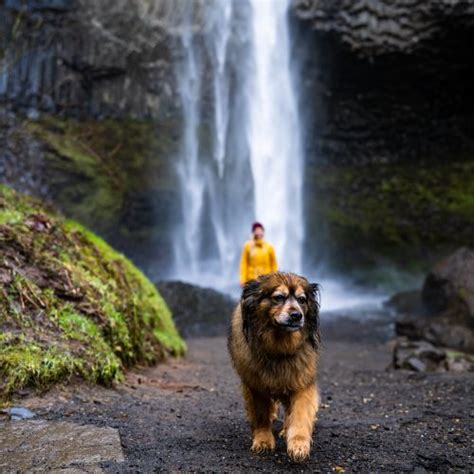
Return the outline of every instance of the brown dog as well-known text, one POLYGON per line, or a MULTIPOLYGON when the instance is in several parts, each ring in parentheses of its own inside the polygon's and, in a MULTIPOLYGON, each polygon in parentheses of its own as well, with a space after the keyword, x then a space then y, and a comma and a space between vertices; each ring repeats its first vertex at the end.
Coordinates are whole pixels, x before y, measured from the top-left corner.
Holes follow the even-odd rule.
POLYGON ((319 296, 318 285, 309 283, 305 278, 291 273, 276 272, 262 276, 249 282, 244 286, 241 299, 233 314, 228 345, 233 364, 242 381, 242 388, 246 409, 252 432, 252 451, 261 452, 274 449, 275 441, 272 431, 272 422, 277 417, 278 401, 285 407, 285 418, 281 435, 286 438, 288 454, 293 461, 301 461, 309 457, 313 427, 319 405, 319 394, 316 383, 317 367, 320 342, 319 325, 319 296))

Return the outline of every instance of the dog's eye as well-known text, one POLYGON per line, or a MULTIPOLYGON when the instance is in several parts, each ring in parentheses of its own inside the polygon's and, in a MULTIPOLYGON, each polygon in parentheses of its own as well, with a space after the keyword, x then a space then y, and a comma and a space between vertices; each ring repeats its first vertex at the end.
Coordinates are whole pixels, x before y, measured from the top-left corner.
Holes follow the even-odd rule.
POLYGON ((306 303, 306 297, 304 296, 299 296, 297 299, 298 303, 302 304, 306 303))
POLYGON ((284 302, 286 298, 284 295, 278 294, 280 295, 276 295, 273 297, 274 301, 275 301, 279 303, 284 302))

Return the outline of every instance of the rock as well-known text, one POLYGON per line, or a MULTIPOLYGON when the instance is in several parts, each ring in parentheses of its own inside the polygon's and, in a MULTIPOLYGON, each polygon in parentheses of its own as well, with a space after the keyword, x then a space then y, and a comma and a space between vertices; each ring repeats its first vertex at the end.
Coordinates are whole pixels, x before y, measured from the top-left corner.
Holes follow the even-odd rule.
POLYGON ((162 114, 170 95, 167 91, 173 89, 173 77, 170 60, 173 38, 169 31, 179 22, 179 15, 172 2, 159 8, 150 6, 146 12, 142 3, 134 1, 125 8, 118 4, 112 7, 88 0, 60 2, 61 8, 51 7, 52 2, 5 2, 0 7, 0 63, 2 70, 0 81, 0 98, 12 102, 16 108, 23 110, 31 117, 36 116, 39 110, 50 112, 64 112, 70 115, 84 115, 124 117, 155 117, 162 114), (46 8, 37 5, 48 3, 46 8))
POLYGON ((459 372, 467 372, 465 371, 474 372, 474 356, 468 354, 452 351, 447 351, 446 353, 447 355, 446 364, 448 371, 459 372))
POLYGON ((398 339, 395 345, 393 355, 393 367, 397 369, 402 369, 411 370, 419 372, 430 371, 442 371, 446 370, 444 362, 446 358, 446 354, 444 350, 437 348, 428 342, 424 341, 409 341, 405 339, 398 339))
POLYGON ((421 294, 420 290, 410 290, 397 293, 392 296, 386 301, 384 302, 384 306, 395 311, 397 313, 422 313, 423 309, 421 294))
POLYGON ((472 329, 467 326, 455 323, 446 317, 429 318, 422 314, 410 313, 406 313, 397 316, 395 323, 395 331, 398 336, 404 336, 411 340, 423 339, 440 346, 450 347, 469 352, 474 352, 474 334, 472 329))
POLYGON ((311 22, 314 28, 322 31, 331 32, 340 37, 342 41, 360 54, 368 56, 374 56, 402 51, 407 52, 416 51, 432 38, 440 34, 446 26, 447 22, 456 22, 460 27, 472 25, 474 21, 474 5, 470 2, 441 2, 434 0, 418 3, 411 0, 399 0, 395 2, 388 0, 367 1, 363 0, 294 0, 294 7, 296 15, 302 19, 311 22))
POLYGON ((31 472, 39 468, 44 471, 70 469, 77 469, 73 472, 100 472, 98 464, 107 461, 114 461, 120 463, 124 461, 120 438, 118 430, 108 427, 98 427, 90 425, 81 425, 65 422, 48 422, 41 420, 10 422, 0 423, 0 472, 31 472))
POLYGON ((11 408, 6 410, 6 411, 10 416, 12 420, 24 420, 33 418, 37 415, 25 407, 13 407, 11 408))
POLYGON ((395 331, 398 336, 402 336, 406 337, 411 340, 422 339, 424 335, 424 328, 427 323, 425 318, 418 313, 403 313, 398 315, 395 322, 395 331))
POLYGON ((426 371, 427 368, 425 363, 419 359, 415 357, 410 357, 404 361, 403 362, 400 368, 409 370, 413 370, 418 372, 422 372, 426 371))
POLYGON ((295 20, 295 51, 299 51, 301 76, 299 94, 306 155, 306 233, 308 240, 305 258, 309 268, 323 264, 344 275, 358 270, 365 282, 383 284, 391 277, 386 286, 390 286, 400 273, 419 268, 428 260, 435 261, 448 249, 473 243, 474 227, 470 194, 474 165, 464 156, 473 156, 474 148, 470 133, 464 133, 473 121, 473 108, 466 107, 465 103, 473 103, 472 84, 473 79, 472 54, 465 48, 474 28, 462 28, 471 14, 462 15, 466 2, 457 2, 454 8, 446 2, 392 2, 388 0, 360 1, 336 0, 295 0, 297 15, 304 20, 295 20), (427 36, 415 43, 409 32, 424 14, 428 18, 450 17, 449 22, 439 21, 425 23, 427 36), (402 30, 404 39, 401 43, 386 30, 388 18, 402 30), (469 102, 458 90, 468 90, 469 102), (390 264, 399 272, 386 271, 390 264), (421 83, 424 90, 413 93, 421 83), (419 47, 418 55, 411 54, 419 47))
POLYGON ((236 302, 232 297, 209 288, 205 288, 179 281, 163 281, 157 283, 157 287, 172 311, 174 321, 179 331, 185 337, 226 335, 230 322, 230 318, 236 302))
POLYGON ((388 305, 396 310, 399 314, 396 319, 395 328, 397 335, 406 337, 411 340, 425 339, 435 345, 453 348, 468 352, 474 352, 474 252, 467 248, 461 248, 452 255, 437 264, 425 279, 420 300, 415 293, 397 294, 389 300, 388 305))
POLYGON ((440 318, 434 321, 428 320, 428 322, 424 329, 423 335, 426 339, 437 345, 445 346, 469 352, 474 352, 474 333, 471 327, 463 325, 455 324, 448 318, 440 318))
MULTIPOLYGON (((183 355, 186 346, 176 331, 169 310, 154 286, 131 262, 90 231, 76 222, 66 219, 52 208, 37 200, 20 194, 4 185, 0 185, 0 280, 8 281, 6 275, 11 277, 0 298, 0 394, 3 399, 22 389, 36 389, 44 391, 56 383, 68 383, 75 375, 94 383, 109 385, 123 378, 123 368, 140 363, 150 364, 165 360, 168 355, 183 355)), ((27 413, 20 410, 19 415, 23 416, 27 413)))
POLYGON ((394 345, 392 367, 396 369, 401 369, 410 370, 418 372, 431 372, 450 371, 457 372, 474 371, 474 356, 469 354, 444 348, 436 347, 430 343, 424 340, 411 341, 404 338, 398 338, 394 345))
POLYGON ((443 314, 449 313, 449 317, 465 324, 470 325, 474 328, 474 251, 468 248, 464 247, 459 249, 453 254, 448 257, 437 264, 428 275, 424 283, 422 291, 422 297, 423 303, 429 314, 436 316, 443 314))

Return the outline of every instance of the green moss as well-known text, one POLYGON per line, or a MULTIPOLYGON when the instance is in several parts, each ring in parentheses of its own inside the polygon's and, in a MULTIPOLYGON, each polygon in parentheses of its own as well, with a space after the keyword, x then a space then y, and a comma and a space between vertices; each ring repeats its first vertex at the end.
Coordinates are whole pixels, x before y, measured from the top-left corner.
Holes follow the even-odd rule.
POLYGON ((29 386, 33 386, 39 389, 44 389, 55 383, 68 380, 72 375, 83 371, 83 364, 82 360, 54 347, 46 348, 32 341, 28 341, 21 337, 14 337, 11 333, 6 333, 4 338, 0 342, 0 372, 6 381, 4 388, 4 394, 29 386))
POLYGON ((15 219, 5 219, 0 227, 0 280, 6 283, 0 291, 0 330, 12 336, 0 338, 0 386, 2 379, 8 393, 17 388, 27 385, 43 388, 74 374, 90 381, 108 384, 121 378, 123 367, 138 363, 153 363, 163 359, 168 354, 181 355, 186 349, 174 326, 169 309, 151 282, 126 258, 112 249, 107 243, 74 221, 64 219, 52 211, 48 211, 36 200, 20 196, 4 186, 0 186, 0 215, 15 214, 15 219))
POLYGON ((318 166, 313 168, 309 181, 317 184, 310 191, 308 212, 316 216, 308 233, 315 236, 324 233, 319 245, 332 255, 333 260, 341 264, 341 268, 353 265, 373 268, 383 259, 391 260, 398 267, 407 271, 424 270, 437 258, 445 252, 462 245, 471 244, 474 233, 474 161, 461 159, 442 162, 379 164, 363 166, 318 166))
POLYGON ((49 177, 52 199, 71 217, 93 228, 101 234, 136 231, 123 224, 123 214, 126 210, 131 195, 142 195, 145 189, 151 194, 158 189, 162 191, 175 189, 172 170, 168 163, 169 157, 174 155, 177 145, 174 135, 175 123, 171 121, 154 123, 150 121, 126 120, 80 121, 43 115, 39 121, 26 121, 24 126, 46 145, 45 166, 49 177))
MULTIPOLYGON (((103 256, 113 265, 111 269, 116 275, 117 279, 107 282, 106 286, 96 279, 92 278, 91 283, 106 297, 103 301, 105 313, 113 314, 112 319, 117 330, 123 332, 122 315, 111 306, 114 302, 119 305, 120 301, 114 299, 118 293, 114 287, 123 276, 127 275, 128 290, 133 294, 132 306, 133 306, 132 314, 139 310, 141 320, 147 325, 152 325, 154 334, 164 347, 178 355, 186 349, 184 343, 176 331, 172 319, 171 312, 153 284, 148 279, 129 259, 113 250, 105 241, 76 222, 70 220, 65 222, 65 226, 70 232, 74 232, 80 235, 93 245, 90 249, 98 249, 103 256), (161 315, 160 319, 156 320, 156 313, 161 315)), ((132 341, 132 345, 138 344, 138 341, 132 341)), ((87 273, 92 269, 88 266, 87 273)))
POLYGON ((472 363, 474 363, 474 354, 472 354, 464 352, 452 350, 446 350, 446 354, 449 359, 457 360, 461 360, 463 359, 467 360, 472 363))
POLYGON ((0 225, 5 224, 11 223, 15 223, 21 221, 22 217, 21 213, 17 211, 7 210, 5 210, 0 213, 0 225))

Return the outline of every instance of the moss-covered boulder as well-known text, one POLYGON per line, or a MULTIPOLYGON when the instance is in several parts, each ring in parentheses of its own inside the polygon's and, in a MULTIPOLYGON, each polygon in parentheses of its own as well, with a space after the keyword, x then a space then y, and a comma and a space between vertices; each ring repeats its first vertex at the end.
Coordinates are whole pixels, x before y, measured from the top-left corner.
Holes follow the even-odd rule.
POLYGON ((151 364, 164 359, 167 354, 182 355, 186 346, 175 329, 169 309, 151 282, 128 260, 95 235, 75 222, 65 219, 52 209, 47 208, 38 201, 20 195, 5 186, 0 186, 0 392, 7 396, 16 390, 27 386, 43 389, 77 375, 88 381, 109 384, 121 378, 124 368, 139 363, 151 364))

